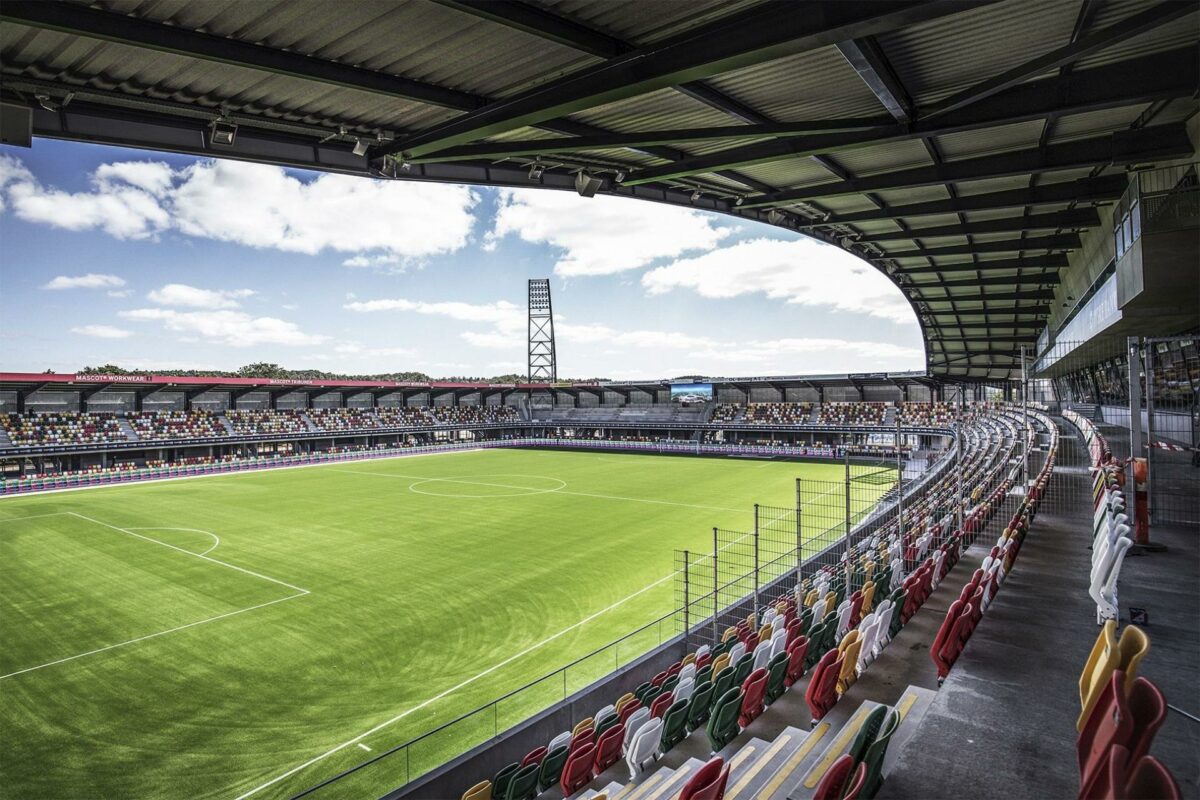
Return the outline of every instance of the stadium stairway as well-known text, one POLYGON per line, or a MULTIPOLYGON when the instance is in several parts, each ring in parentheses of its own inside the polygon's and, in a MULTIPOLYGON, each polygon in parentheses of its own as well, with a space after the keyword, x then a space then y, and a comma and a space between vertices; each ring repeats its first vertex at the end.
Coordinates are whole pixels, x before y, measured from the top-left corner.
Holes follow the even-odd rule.
POLYGON ((0 427, 0 447, 12 447, 13 444, 7 432, 2 425, 0 427))
POLYGON ((223 412, 217 418, 219 422, 225 429, 230 436, 235 436, 236 432, 233 425, 223 412))
MULTIPOLYGON (((1091 481, 1086 466, 1086 449, 1074 427, 1063 424, 1055 478, 1014 568, 926 713, 925 723, 896 755, 896 765, 877 798, 958 797, 968 782, 972 799, 1075 797, 1079 790, 1075 724, 1080 711, 1078 680, 1096 636, 1095 603, 1086 591, 1091 562, 1091 481)), ((1121 625, 1128 625, 1128 608, 1137 607, 1150 611, 1151 652, 1140 673, 1155 682, 1171 704, 1198 716, 1196 685, 1200 685, 1200 627, 1200 597, 1196 590, 1195 564, 1200 563, 1200 544, 1193 529, 1158 528, 1152 537, 1168 545, 1168 552, 1127 559, 1121 582, 1121 625)), ((1185 797, 1200 797, 1200 725, 1177 711, 1169 711, 1152 751, 1173 773, 1185 797)), ((975 565, 960 564, 955 571, 968 575, 975 565)))
POLYGON ((124 415, 116 417, 118 424, 122 432, 129 441, 140 441, 140 437, 134 429, 128 419, 124 415))

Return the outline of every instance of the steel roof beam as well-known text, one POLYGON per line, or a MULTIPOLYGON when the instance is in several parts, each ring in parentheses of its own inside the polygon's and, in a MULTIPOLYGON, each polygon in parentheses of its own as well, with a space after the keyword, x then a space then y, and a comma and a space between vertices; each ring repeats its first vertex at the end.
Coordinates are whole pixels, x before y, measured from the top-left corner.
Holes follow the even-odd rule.
POLYGON ((1068 266, 1068 257, 1064 254, 1053 254, 1049 255, 1034 256, 983 261, 961 262, 957 263, 929 266, 902 268, 896 274, 909 275, 974 271, 982 271, 1007 269, 1058 269, 1068 266))
POLYGON ((865 239, 876 242, 898 240, 909 240, 922 237, 960 236, 976 234, 1097 227, 1100 223, 1099 214, 1093 207, 1086 207, 1043 214, 970 222, 960 225, 948 225, 864 235, 865 239))
MULTIPOLYGON (((987 331, 1000 330, 1017 330, 1021 329, 1040 330, 1044 325, 1044 321, 1021 321, 993 322, 934 323, 925 326, 926 330, 940 331, 953 330, 983 330, 987 331)), ((931 341, 936 340, 931 337, 931 341)))
MULTIPOLYGON (((938 295, 930 296, 918 291, 921 295, 918 301, 931 302, 950 302, 959 303, 1003 301, 1038 300, 1049 300, 1054 298, 1054 291, 1039 289, 1000 293, 992 292, 976 295, 938 295)), ((936 284, 927 284, 922 286, 910 285, 905 289, 941 289, 936 284)), ((959 309, 959 312, 965 315, 973 312, 969 309, 959 309)))
MULTIPOLYGON (((858 131, 810 135, 745 145, 634 172, 625 182, 629 184, 707 173, 719 169, 748 166, 813 155, 960 132, 1041 118, 1054 114, 1068 115, 1146 102, 1162 97, 1184 97, 1193 94, 1200 79, 1200 60, 1193 45, 1167 52, 1021 85, 998 96, 932 122, 918 121, 910 125, 885 125, 858 131)), ((457 148, 465 154, 473 152, 473 147, 457 148)), ((527 145, 540 145, 535 140, 527 145)))
POLYGON ((936 246, 886 253, 884 257, 891 258, 930 257, 949 255, 970 255, 980 253, 1012 252, 1046 250, 1071 250, 1080 248, 1080 237, 1075 234, 1058 234, 1036 238, 1008 240, 993 242, 977 242, 970 244, 936 246))
POLYGON ((986 336, 971 336, 953 337, 949 336, 933 337, 928 337, 930 342, 969 343, 989 344, 999 342, 1031 343, 1036 341, 1038 335, 1032 334, 1026 335, 998 335, 990 337, 986 336))
POLYGON ((465 111, 477 110, 487 104, 485 98, 424 82, 243 41, 69 3, 6 0, 0 8, 0 20, 95 39, 309 80, 371 93, 465 111))
POLYGON ((1184 123, 1172 123, 1048 146, 1043 149, 1027 149, 895 171, 853 180, 841 181, 748 197, 743 206, 749 208, 784 205, 817 198, 884 190, 960 182, 1102 165, 1120 165, 1188 156, 1193 152, 1184 123))
POLYGON ((983 81, 948 98, 923 116, 927 118, 935 117, 974 103, 1057 67, 1073 63, 1086 56, 1103 50, 1194 12, 1198 9, 1194 3, 1168 0, 1124 19, 1108 27, 1016 66, 1000 75, 983 81))
MULTIPOLYGON (((1051 306, 1045 305, 1037 306, 1016 306, 998 307, 955 311, 950 309, 938 310, 930 310, 922 313, 931 316, 943 316, 959 314, 966 317, 1002 315, 1025 318, 1049 313, 1051 306)), ((963 327, 963 325, 955 323, 943 323, 943 327, 963 327)), ((999 327, 1005 327, 1011 323, 991 323, 999 327)))
POLYGON ((828 45, 832 42, 866 36, 979 6, 975 4, 943 0, 922 3, 863 0, 853 3, 807 5, 802 13, 781 13, 781 6, 771 2, 710 22, 695 29, 630 52, 466 114, 394 143, 384 152, 403 152, 413 157, 641 95, 660 89, 690 82, 828 45))
POLYGON ((984 286, 993 285, 1031 285, 1058 284, 1061 280, 1058 272, 1041 272, 1023 275, 976 277, 966 279, 946 280, 922 283, 907 283, 904 287, 918 290, 984 286))
POLYGON ((621 40, 528 3, 511 0, 433 0, 441 5, 501 24, 600 58, 611 58, 629 51, 631 47, 621 40))
POLYGON ((828 220, 813 221, 802 227, 815 228, 870 221, 889 220, 893 217, 908 217, 953 214, 973 211, 1076 202, 1100 202, 1116 200, 1129 184, 1125 175, 1110 175, 1101 177, 1039 185, 1029 188, 960 196, 954 199, 891 206, 887 213, 876 210, 831 215, 828 220))
POLYGON ((836 46, 839 51, 888 112, 900 123, 906 123, 912 120, 915 115, 913 102, 892 68, 881 48, 873 36, 869 36, 840 43, 836 46))

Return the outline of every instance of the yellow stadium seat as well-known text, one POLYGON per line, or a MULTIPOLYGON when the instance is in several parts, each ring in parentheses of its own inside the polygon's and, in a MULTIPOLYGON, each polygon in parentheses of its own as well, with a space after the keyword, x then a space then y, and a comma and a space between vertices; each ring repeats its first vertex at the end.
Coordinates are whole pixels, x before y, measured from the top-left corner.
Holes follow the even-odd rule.
POLYGON ((818 591, 816 589, 812 589, 806 594, 804 601, 804 606, 810 608, 816 603, 819 597, 818 591))
POLYGON ((572 736, 577 735, 580 731, 594 726, 594 720, 592 717, 588 717, 576 724, 572 731, 572 736))
POLYGON ((757 627, 756 622, 757 618, 755 613, 751 611, 751 613, 747 615, 746 620, 748 627, 752 630, 757 627))
POLYGON ((840 643, 838 650, 843 659, 842 668, 837 683, 837 695, 842 695, 852 686, 857 677, 857 663, 862 644, 861 634, 857 629, 847 633, 840 643))
POLYGON ((689 653, 683 657, 683 661, 678 662, 686 667, 689 664, 696 664, 696 653, 689 653))
POLYGON ((722 636, 722 642, 725 642, 737 636, 737 631, 735 627, 731 626, 725 630, 722 636))
POLYGON ((765 641, 769 641, 773 633, 773 625, 764 625, 758 632, 758 637, 760 642, 765 641))
POLYGON ((720 671, 729 665, 730 659, 729 653, 722 653, 715 658, 712 663, 712 668, 711 675, 715 676, 720 673, 720 671))
POLYGON ((615 709, 618 713, 630 702, 635 699, 634 695, 631 693, 626 693, 619 698, 615 704, 615 709))
POLYGON ((467 790, 462 796, 461 800, 492 800, 492 782, 489 780, 484 780, 467 790))
POLYGON ((1141 629, 1131 625, 1124 629, 1118 642, 1116 635, 1116 620, 1108 620, 1104 624, 1090 653, 1079 681, 1081 712, 1077 722, 1077 730, 1081 730, 1114 670, 1120 669, 1126 672, 1126 689, 1130 686, 1136 675, 1138 665, 1149 649, 1151 641, 1141 629))
POLYGON ((872 611, 873 607, 873 601, 876 588, 876 584, 868 578, 868 581, 862 590, 863 601, 862 603, 861 616, 864 617, 872 611))

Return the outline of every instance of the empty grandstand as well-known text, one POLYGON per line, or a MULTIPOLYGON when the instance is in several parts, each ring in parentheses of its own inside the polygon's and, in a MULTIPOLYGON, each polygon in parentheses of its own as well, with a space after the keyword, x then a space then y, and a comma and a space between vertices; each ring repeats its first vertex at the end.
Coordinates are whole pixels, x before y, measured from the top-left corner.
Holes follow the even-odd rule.
POLYGON ((1193 0, 638 0, 428 0, 207 2, 7 0, 0 6, 0 357, 0 797, 465 800, 825 800, 974 797, 1163 800, 1200 796, 1200 188, 1200 4, 1193 0))

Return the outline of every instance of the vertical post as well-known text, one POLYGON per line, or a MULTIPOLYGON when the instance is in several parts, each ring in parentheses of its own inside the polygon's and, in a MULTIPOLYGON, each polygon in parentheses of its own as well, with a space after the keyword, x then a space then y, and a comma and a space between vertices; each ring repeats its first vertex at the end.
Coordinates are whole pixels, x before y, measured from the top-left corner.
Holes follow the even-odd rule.
POLYGON ((844 507, 845 511, 844 522, 844 558, 846 574, 845 578, 847 595, 851 590, 851 577, 852 573, 850 555, 851 509, 851 481, 849 455, 849 449, 844 449, 844 488, 845 502, 844 507))
POLYGON ((963 446, 962 428, 963 422, 963 402, 961 392, 958 399, 958 411, 955 426, 956 468, 956 506, 955 517, 957 531, 963 531, 963 446))
POLYGON ((802 489, 801 478, 795 478, 796 510, 796 561, 797 565, 796 576, 796 585, 798 588, 802 581, 803 553, 802 522, 802 489))
POLYGON ((898 536, 902 537, 904 532, 903 515, 903 478, 904 466, 901 454, 901 423, 900 414, 896 415, 896 436, 895 443, 898 474, 897 513, 897 530, 898 536))
POLYGON ((718 622, 719 610, 718 596, 719 592, 718 563, 718 529, 714 526, 713 533, 712 570, 713 578, 713 630, 714 646, 719 643, 719 626, 718 622))
MULTIPOLYGON (((1129 406, 1130 415, 1129 420, 1130 461, 1127 467, 1128 473, 1127 487, 1136 487, 1133 459, 1139 457, 1143 450, 1141 420, 1141 402, 1140 367, 1141 357, 1138 337, 1130 336, 1127 340, 1129 406)), ((1132 499, 1128 506, 1131 518, 1137 520, 1139 495, 1136 490, 1131 493, 1127 491, 1127 501, 1132 499)))
POLYGON ((683 617, 684 621, 683 640, 683 645, 686 652, 690 634, 690 624, 689 615, 690 607, 689 582, 690 554, 688 550, 683 551, 684 557, 683 574, 684 578, 683 591, 683 617))
POLYGON ((1028 377, 1026 353, 1027 346, 1022 344, 1020 349, 1021 367, 1022 434, 1022 483, 1023 491, 1027 491, 1029 484, 1029 436, 1028 399, 1028 377))
POLYGON ((1147 341, 1144 351, 1144 365, 1147 423, 1146 454, 1147 476, 1145 498, 1149 501, 1148 516, 1152 516, 1154 510, 1153 495, 1153 482, 1154 474, 1152 462, 1155 454, 1154 440, 1154 416, 1155 412, 1154 395, 1154 347, 1152 342, 1147 341))
POLYGON ((753 610, 756 623, 759 619, 760 604, 759 595, 760 566, 759 551, 759 504, 755 503, 754 509, 753 550, 753 610))

